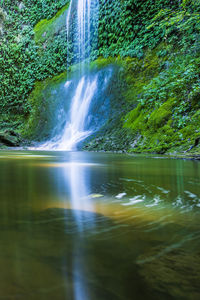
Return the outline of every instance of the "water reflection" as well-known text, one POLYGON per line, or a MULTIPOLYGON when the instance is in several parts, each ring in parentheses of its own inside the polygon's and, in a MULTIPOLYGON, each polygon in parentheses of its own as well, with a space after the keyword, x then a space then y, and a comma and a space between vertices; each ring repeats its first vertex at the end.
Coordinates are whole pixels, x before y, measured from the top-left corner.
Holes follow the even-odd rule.
POLYGON ((17 153, 2 152, 0 162, 0 267, 2 271, 0 275, 0 299, 41 300, 45 299, 94 300, 108 299, 117 300, 148 299, 152 300, 163 299, 199 299, 200 257, 199 207, 200 201, 200 168, 197 162, 162 159, 154 159, 147 157, 90 153, 41 153, 33 152, 17 153))
MULTIPOLYGON (((71 208, 73 211, 74 218, 78 228, 75 241, 73 245, 73 250, 72 265, 73 271, 74 293, 74 300, 86 300, 90 299, 86 286, 87 286, 85 280, 86 277, 84 259, 85 255, 83 246, 84 240, 85 222, 90 221, 90 226, 94 226, 94 219, 84 220, 85 216, 84 211, 89 211, 93 210, 92 205, 91 199, 89 196, 90 192, 89 181, 89 172, 87 172, 87 168, 91 165, 88 163, 75 162, 74 154, 70 152, 69 157, 70 163, 63 169, 64 175, 69 190, 70 196, 70 200, 71 208)), ((65 226, 68 226, 67 222, 65 226)))

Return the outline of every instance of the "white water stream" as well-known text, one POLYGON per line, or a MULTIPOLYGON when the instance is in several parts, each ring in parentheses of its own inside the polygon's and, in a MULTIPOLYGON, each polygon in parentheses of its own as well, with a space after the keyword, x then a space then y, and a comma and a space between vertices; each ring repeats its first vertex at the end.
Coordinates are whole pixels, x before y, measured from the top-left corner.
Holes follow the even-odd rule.
MULTIPOLYGON (((72 48, 73 55, 77 60, 79 64, 79 80, 73 94, 70 99, 66 99, 66 101, 70 101, 71 105, 63 131, 58 133, 50 140, 42 144, 39 148, 46 150, 75 150, 78 143, 83 140, 91 134, 92 130, 86 129, 87 120, 91 102, 97 91, 97 84, 98 76, 90 76, 85 74, 85 67, 89 62, 92 41, 92 37, 97 32, 98 24, 98 0, 71 0, 66 19, 67 39, 67 44, 72 43, 73 50, 72 48)), ((65 84, 65 89, 68 95, 71 89, 72 81, 67 81, 65 84)), ((67 49, 69 55, 69 49, 67 49)))
MULTIPOLYGON (((85 123, 87 118, 90 105, 93 96, 97 88, 97 75, 91 80, 87 77, 83 76, 80 80, 75 91, 75 93, 72 99, 70 113, 70 117, 69 122, 67 122, 64 129, 63 134, 60 138, 56 143, 60 151, 61 150, 75 150, 77 144, 84 139, 90 135, 93 132, 89 130, 85 130, 85 123)), ((67 88, 70 88, 70 82, 69 85, 67 88)))
MULTIPOLYGON (((59 148, 65 150, 74 150, 79 142, 89 136, 92 132, 89 130, 85 130, 85 123, 89 112, 90 104, 95 93, 97 88, 97 75, 92 80, 87 76, 83 75, 80 79, 71 102, 70 117, 70 121, 66 123, 63 135, 59 143, 59 148)), ((77 48, 73 49, 73 54, 75 57, 78 53, 79 69, 79 73, 84 73, 84 69, 81 63, 90 57, 91 45, 91 33, 93 33, 98 29, 96 28, 91 32, 91 29, 94 17, 96 18, 98 15, 98 0, 71 0, 66 20, 67 34, 67 39, 68 45, 70 42, 70 27, 72 35, 77 38, 77 48), (74 31, 71 26, 74 16, 75 15, 77 19, 74 31)), ((95 21, 96 26, 99 25, 95 21)))

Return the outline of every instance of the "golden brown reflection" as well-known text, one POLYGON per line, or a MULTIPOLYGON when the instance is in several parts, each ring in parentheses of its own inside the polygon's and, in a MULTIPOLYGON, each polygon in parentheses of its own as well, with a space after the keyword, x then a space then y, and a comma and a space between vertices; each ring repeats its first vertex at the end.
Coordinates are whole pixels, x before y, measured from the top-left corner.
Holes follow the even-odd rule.
POLYGON ((88 300, 105 299, 117 300, 148 299, 152 300, 163 299, 198 299, 200 294, 197 284, 199 277, 199 253, 200 243, 199 220, 200 176, 198 163, 142 157, 131 157, 122 155, 85 153, 43 153, 27 152, 21 153, 6 152, 1 154, 0 165, 0 241, 0 299, 41 300, 45 299, 74 300, 74 291, 77 287, 87 295, 88 300))

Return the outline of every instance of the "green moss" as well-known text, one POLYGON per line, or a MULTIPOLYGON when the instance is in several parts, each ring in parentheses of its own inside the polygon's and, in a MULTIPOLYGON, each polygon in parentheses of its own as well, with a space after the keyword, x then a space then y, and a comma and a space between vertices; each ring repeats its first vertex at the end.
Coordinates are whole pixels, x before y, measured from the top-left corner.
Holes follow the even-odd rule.
POLYGON ((67 72, 64 72, 59 75, 52 78, 49 78, 45 80, 40 82, 36 82, 34 89, 30 95, 28 100, 31 106, 31 112, 28 118, 24 129, 22 133, 25 138, 38 140, 46 138, 50 133, 53 125, 57 104, 61 101, 63 97, 62 93, 62 89, 67 78, 67 72))
POLYGON ((69 66, 68 71, 69 69, 69 76, 74 76, 74 74, 78 74, 80 72, 80 68, 86 72, 97 72, 97 71, 107 67, 110 66, 114 67, 115 66, 121 66, 122 64, 122 62, 120 58, 111 58, 113 57, 106 58, 100 57, 95 60, 91 62, 88 65, 88 61, 83 61, 80 66, 80 63, 72 64, 74 65, 69 66))
POLYGON ((172 127, 173 121, 171 118, 173 114, 173 108, 176 104, 176 99, 172 98, 174 99, 170 99, 158 108, 153 111, 150 115, 148 122, 146 121, 148 113, 143 110, 140 104, 130 113, 127 116, 129 117, 128 122, 125 123, 124 126, 130 128, 135 132, 139 133, 142 138, 137 144, 134 149, 128 150, 131 152, 149 152, 164 153, 167 151, 185 151, 189 149, 194 143, 195 139, 200 136, 200 131, 196 129, 200 126, 197 125, 198 113, 196 113, 197 117, 192 119, 194 124, 190 124, 183 129, 178 131, 172 127))
MULTIPOLYGON (((157 54, 159 49, 159 47, 152 51, 147 51, 145 58, 143 60, 136 58, 126 58, 123 63, 125 71, 125 76, 128 88, 125 94, 126 100, 130 102, 136 101, 143 91, 145 86, 151 81, 153 77, 158 75, 160 64, 160 60, 157 54)), ((135 131, 141 130, 143 131, 146 126, 149 112, 147 109, 142 109, 142 105, 139 104, 136 108, 126 115, 124 127, 129 128, 135 131)), ((163 109, 162 115, 167 109, 167 105, 163 109)), ((155 118, 156 112, 155 115, 151 118, 155 118)), ((161 108, 160 111, 161 113, 161 108)))
POLYGON ((137 131, 141 126, 139 125, 143 125, 140 123, 143 122, 145 116, 145 112, 142 112, 142 108, 140 104, 136 106, 136 108, 127 114, 125 118, 126 118, 124 125, 125 128, 132 128, 130 129, 137 131))
POLYGON ((176 104, 176 99, 172 98, 174 99, 170 99, 166 102, 162 104, 159 108, 154 110, 150 116, 149 120, 148 121, 147 126, 150 128, 156 129, 163 126, 169 119, 172 115, 172 110, 173 108, 176 104))
POLYGON ((69 4, 68 2, 61 10, 60 9, 54 17, 49 20, 45 19, 40 21, 39 23, 35 25, 34 29, 35 35, 35 42, 38 43, 43 43, 50 38, 52 38, 56 33, 60 31, 63 26, 65 26, 67 11, 69 4))
POLYGON ((61 83, 65 81, 67 76, 67 71, 65 71, 58 75, 53 77, 54 78, 50 78, 45 80, 46 84, 49 84, 53 86, 53 85, 61 83))
POLYGON ((158 57, 157 53, 159 48, 161 47, 157 47, 157 48, 151 51, 147 51, 145 56, 143 59, 133 58, 128 57, 123 60, 123 65, 125 72, 125 77, 127 84, 128 88, 125 95, 127 101, 132 101, 137 99, 143 91, 144 87, 151 81, 152 77, 157 76, 159 71, 161 59, 158 57))
POLYGON ((99 58, 92 62, 91 62, 90 66, 90 70, 96 70, 101 69, 110 65, 120 65, 121 67, 122 63, 123 63, 121 58, 119 57, 110 57, 106 58, 102 57, 97 57, 99 58))

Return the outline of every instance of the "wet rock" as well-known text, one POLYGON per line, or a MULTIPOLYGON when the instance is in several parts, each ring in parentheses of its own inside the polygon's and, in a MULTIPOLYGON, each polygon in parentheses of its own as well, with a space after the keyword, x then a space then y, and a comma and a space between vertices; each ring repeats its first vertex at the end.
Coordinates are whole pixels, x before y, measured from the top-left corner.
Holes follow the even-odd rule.
POLYGON ((25 7, 25 6, 23 2, 20 2, 18 7, 20 11, 26 8, 25 7))
POLYGON ((137 135, 134 141, 132 141, 134 142, 130 144, 130 146, 132 149, 136 147, 138 143, 142 136, 141 135, 137 135))
POLYGON ((2 145, 10 147, 15 147, 20 145, 20 141, 21 141, 20 137, 17 133, 12 130, 7 130, 3 131, 0 131, 0 145, 2 145))
POLYGON ((186 153, 190 151, 194 148, 198 146, 200 142, 200 137, 199 137, 197 138, 196 138, 193 145, 187 150, 186 149, 186 153))

